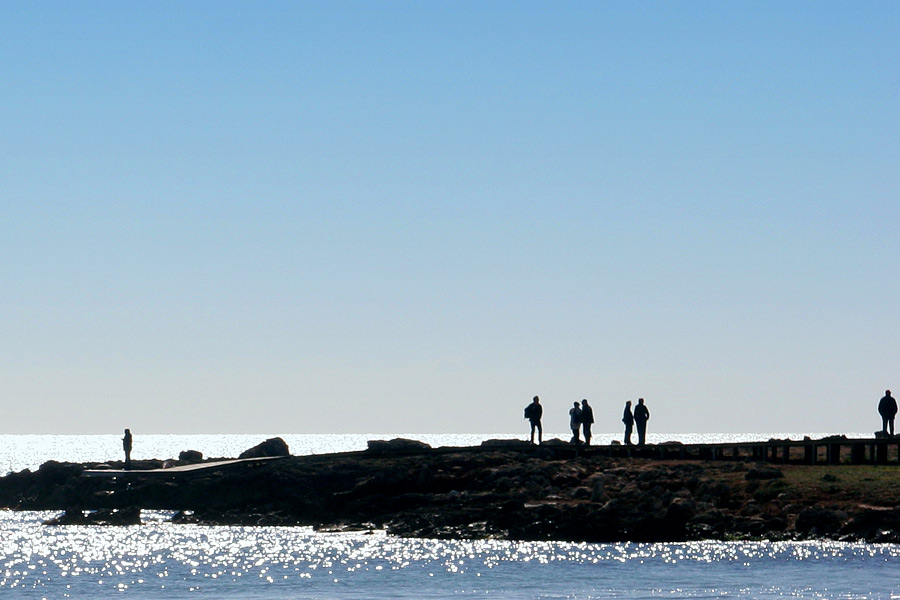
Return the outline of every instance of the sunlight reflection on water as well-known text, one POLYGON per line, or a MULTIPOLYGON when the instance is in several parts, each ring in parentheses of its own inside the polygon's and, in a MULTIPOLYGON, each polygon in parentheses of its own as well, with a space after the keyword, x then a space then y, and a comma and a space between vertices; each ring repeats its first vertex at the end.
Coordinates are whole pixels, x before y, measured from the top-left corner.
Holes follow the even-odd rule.
POLYGON ((306 528, 210 527, 168 524, 169 513, 145 512, 143 526, 115 527, 81 526, 47 527, 40 524, 50 513, 0 511, 0 590, 17 590, 17 597, 100 597, 128 592, 139 597, 185 598, 199 596, 254 598, 414 598, 471 595, 510 598, 600 598, 716 597, 889 598, 897 589, 892 563, 900 557, 900 546, 812 542, 699 542, 672 544, 583 544, 548 542, 464 541, 401 539, 378 533, 315 533, 306 528))

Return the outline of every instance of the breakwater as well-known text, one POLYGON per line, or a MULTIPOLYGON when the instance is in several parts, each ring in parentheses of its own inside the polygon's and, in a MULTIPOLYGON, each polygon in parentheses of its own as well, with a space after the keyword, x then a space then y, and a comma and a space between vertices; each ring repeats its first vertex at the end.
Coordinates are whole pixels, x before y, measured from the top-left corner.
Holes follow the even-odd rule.
MULTIPOLYGON (((620 446, 577 447, 558 441, 535 447, 525 442, 499 440, 465 448, 434 448, 407 439, 372 443, 366 451, 297 457, 188 470, 164 469, 164 461, 135 461, 135 468, 155 473, 119 473, 110 477, 85 477, 86 473, 119 468, 117 463, 46 463, 34 472, 27 470, 0 478, 0 506, 17 510, 64 510, 55 523, 87 522, 117 524, 140 522, 141 509, 170 510, 176 522, 216 525, 308 525, 323 529, 385 529, 396 535, 414 537, 589 541, 675 541, 705 539, 801 539, 828 538, 875 541, 900 541, 900 470, 891 464, 854 463, 853 445, 840 440, 822 440, 815 464, 807 462, 806 448, 820 445, 774 441, 781 453, 753 451, 753 444, 709 449, 694 457, 692 447, 662 444, 640 448, 620 446)), ((888 461, 897 452, 888 448, 888 461)))

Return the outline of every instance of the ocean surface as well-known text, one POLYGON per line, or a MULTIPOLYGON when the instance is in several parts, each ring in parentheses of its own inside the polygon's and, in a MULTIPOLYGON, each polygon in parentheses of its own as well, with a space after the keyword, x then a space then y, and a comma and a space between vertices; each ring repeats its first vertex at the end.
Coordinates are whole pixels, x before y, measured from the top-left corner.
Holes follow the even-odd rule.
MULTIPOLYGON (((168 524, 169 512, 144 512, 144 525, 123 527, 72 526, 47 528, 40 523, 56 513, 0 511, 0 598, 136 598, 335 599, 494 598, 514 599, 799 598, 833 599, 900 598, 900 545, 819 542, 701 542, 670 544, 575 544, 560 542, 529 543, 492 541, 405 540, 376 533, 318 533, 306 528, 256 527, 214 527, 168 524)), ((121 436, 0 435, 0 463, 4 472, 33 469, 49 459, 68 461, 121 460, 121 436)), ((187 449, 199 450, 209 457, 231 457, 273 435, 142 435, 135 431, 134 458, 170 458, 187 449)), ((363 449, 369 439, 413 438, 438 446, 472 445, 486 439, 524 438, 521 434, 459 435, 282 435, 295 455, 363 449)), ((660 434, 649 441, 738 441, 825 436, 824 434, 746 434, 726 436, 660 434)), ((616 434, 598 434, 596 440, 617 439, 616 434)))

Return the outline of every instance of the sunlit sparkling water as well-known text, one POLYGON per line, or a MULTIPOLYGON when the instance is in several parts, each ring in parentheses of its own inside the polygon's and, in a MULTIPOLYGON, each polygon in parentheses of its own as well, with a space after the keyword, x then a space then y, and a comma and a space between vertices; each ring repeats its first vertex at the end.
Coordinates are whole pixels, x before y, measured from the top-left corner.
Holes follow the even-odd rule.
POLYGON ((40 523, 49 514, 0 512, 0 596, 20 598, 236 598, 247 599, 488 597, 493 598, 728 598, 894 598, 900 591, 900 546, 827 543, 771 543, 593 544, 415 540, 391 538, 383 534, 319 534, 303 528, 209 527, 169 524, 166 513, 147 513, 145 525, 124 527, 73 526, 48 528, 40 523))

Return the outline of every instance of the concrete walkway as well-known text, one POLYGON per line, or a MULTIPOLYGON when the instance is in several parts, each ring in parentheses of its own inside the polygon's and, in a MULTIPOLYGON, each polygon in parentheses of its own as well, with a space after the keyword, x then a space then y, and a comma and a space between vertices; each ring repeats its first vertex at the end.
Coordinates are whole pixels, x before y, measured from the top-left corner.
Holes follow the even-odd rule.
POLYGON ((264 457, 226 460, 209 462, 196 463, 165 468, 153 469, 133 469, 129 470, 119 469, 96 469, 83 471, 82 475, 86 477, 123 477, 146 476, 166 476, 193 473, 219 469, 236 465, 257 464, 285 458, 283 455, 275 457, 264 457))

